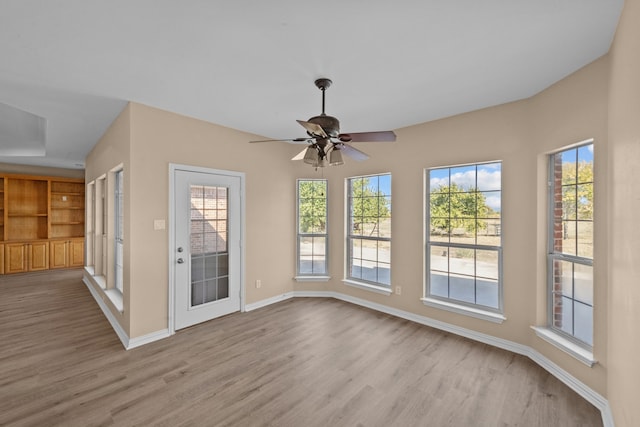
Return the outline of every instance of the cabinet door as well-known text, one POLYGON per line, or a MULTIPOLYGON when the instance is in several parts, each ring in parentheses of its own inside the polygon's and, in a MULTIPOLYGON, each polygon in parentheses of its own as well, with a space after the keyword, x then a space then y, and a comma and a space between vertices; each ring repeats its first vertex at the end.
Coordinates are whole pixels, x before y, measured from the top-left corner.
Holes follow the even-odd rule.
POLYGON ((45 241, 46 242, 36 242, 29 244, 29 252, 30 264, 29 266, 31 271, 45 270, 49 269, 49 242, 45 241))
POLYGON ((23 243, 7 243, 5 246, 5 274, 24 272, 28 271, 28 266, 27 262, 28 258, 26 249, 27 245, 23 243))
POLYGON ((4 274, 4 244, 0 244, 0 274, 4 274))
POLYGON ((80 267, 84 266, 84 239, 79 238, 77 239, 71 239, 69 242, 68 252, 69 264, 70 267, 80 267))
POLYGON ((56 240, 54 241, 50 241, 50 267, 51 269, 67 267, 69 263, 68 250, 68 240, 56 240))

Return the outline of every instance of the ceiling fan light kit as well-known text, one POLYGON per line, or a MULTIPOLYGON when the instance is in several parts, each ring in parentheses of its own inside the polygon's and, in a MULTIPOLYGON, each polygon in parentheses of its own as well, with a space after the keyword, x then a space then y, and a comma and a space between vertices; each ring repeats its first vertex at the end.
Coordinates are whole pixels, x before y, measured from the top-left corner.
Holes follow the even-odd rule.
MULTIPOLYGON (((304 163, 309 164, 316 168, 330 166, 335 166, 344 164, 342 153, 357 161, 361 161, 370 158, 367 154, 346 143, 351 142, 393 142, 396 138, 395 132, 391 131, 352 133, 340 133, 340 123, 338 119, 325 113, 325 90, 331 86, 332 80, 325 78, 318 78, 314 83, 322 93, 322 114, 310 118, 308 121, 296 120, 306 130, 308 137, 288 139, 283 141, 298 142, 306 141, 310 144, 307 149, 292 158, 292 160, 303 160, 304 163)), ((262 140, 258 141, 249 141, 253 143, 258 142, 281 141, 283 140, 262 140)))

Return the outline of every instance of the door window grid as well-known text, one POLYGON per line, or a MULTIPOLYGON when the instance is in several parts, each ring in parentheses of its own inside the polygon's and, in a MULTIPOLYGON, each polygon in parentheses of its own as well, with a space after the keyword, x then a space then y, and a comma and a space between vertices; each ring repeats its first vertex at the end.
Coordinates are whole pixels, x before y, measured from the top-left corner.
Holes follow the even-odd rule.
POLYGON ((192 307, 230 297, 229 296, 228 268, 229 264, 227 243, 228 237, 228 192, 226 187, 217 187, 193 185, 190 188, 191 199, 190 222, 191 274, 191 303, 192 307))

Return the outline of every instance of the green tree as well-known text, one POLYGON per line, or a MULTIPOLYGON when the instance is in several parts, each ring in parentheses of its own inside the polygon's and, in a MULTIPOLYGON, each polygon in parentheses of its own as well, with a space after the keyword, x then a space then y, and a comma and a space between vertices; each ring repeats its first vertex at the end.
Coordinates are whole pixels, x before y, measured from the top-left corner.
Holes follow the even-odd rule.
POLYGON ((299 224, 300 232, 305 233, 324 233, 326 226, 326 181, 316 180, 310 180, 306 181, 300 181, 299 186, 299 224))
POLYGON ((480 229, 485 229, 487 225, 482 219, 496 217, 497 213, 486 204, 486 197, 482 192, 478 192, 476 188, 465 189, 454 183, 450 185, 442 185, 431 192, 430 201, 430 213, 431 227, 446 232, 450 232, 454 229, 461 228, 468 232, 475 232, 480 229))
POLYGON ((562 190, 563 212, 565 219, 593 219, 593 162, 579 161, 576 168, 576 162, 565 162, 562 166, 562 190))
POLYGON ((376 230, 380 231, 380 226, 382 222, 390 218, 390 198, 381 191, 370 184, 370 178, 364 177, 351 180, 351 206, 352 230, 360 234, 364 234, 366 229, 370 229, 369 234, 372 234, 376 230))

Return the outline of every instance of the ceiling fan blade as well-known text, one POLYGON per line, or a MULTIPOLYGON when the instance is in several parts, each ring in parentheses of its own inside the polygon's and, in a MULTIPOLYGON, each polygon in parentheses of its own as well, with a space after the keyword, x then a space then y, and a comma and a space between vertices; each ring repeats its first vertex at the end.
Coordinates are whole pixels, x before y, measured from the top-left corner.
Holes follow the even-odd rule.
POLYGON ((394 142, 396 139, 396 134, 392 131, 380 131, 378 132, 370 132, 350 133, 346 133, 340 134, 338 138, 343 142, 394 142))
POLYGON ((302 138, 282 139, 275 139, 257 140, 249 141, 249 143, 253 143, 272 142, 306 142, 312 140, 312 138, 302 138))
POLYGON ((369 156, 365 153, 349 145, 342 143, 340 145, 339 143, 340 150, 345 154, 354 160, 359 161, 361 161, 369 159, 369 156))
POLYGON ((311 135, 326 138, 328 137, 325 132, 323 128, 319 125, 314 123, 298 120, 296 121, 305 128, 311 135))
POLYGON ((291 159, 293 161, 302 160, 306 154, 307 148, 305 148, 299 153, 291 159))

